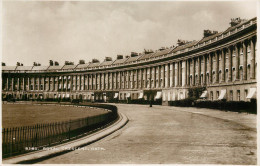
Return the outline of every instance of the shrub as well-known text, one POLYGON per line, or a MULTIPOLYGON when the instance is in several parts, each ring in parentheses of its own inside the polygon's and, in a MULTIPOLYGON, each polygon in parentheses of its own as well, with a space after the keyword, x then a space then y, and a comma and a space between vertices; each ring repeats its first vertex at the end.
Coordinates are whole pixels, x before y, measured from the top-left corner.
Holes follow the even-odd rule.
POLYGON ((194 98, 187 98, 185 99, 173 101, 169 101, 169 105, 172 106, 188 107, 189 107, 193 106, 194 100, 194 98))
POLYGON ((252 113, 256 114, 257 113, 257 109, 256 102, 252 101, 251 102, 239 101, 209 101, 205 100, 207 101, 195 101, 194 104, 195 107, 206 108, 216 109, 228 111, 241 112, 245 112, 252 113))
POLYGON ((206 87, 192 87, 194 88, 189 88, 188 91, 188 97, 190 98, 199 99, 202 93, 202 92, 206 90, 206 87))

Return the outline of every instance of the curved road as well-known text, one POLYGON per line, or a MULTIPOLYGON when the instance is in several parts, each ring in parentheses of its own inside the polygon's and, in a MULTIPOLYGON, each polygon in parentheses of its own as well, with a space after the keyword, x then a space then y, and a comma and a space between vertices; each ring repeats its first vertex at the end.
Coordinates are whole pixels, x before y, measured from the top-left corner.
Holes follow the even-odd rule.
POLYGON ((145 105, 131 105, 117 104, 119 111, 128 116, 129 121, 127 125, 121 129, 103 139, 85 147, 85 150, 77 150, 58 156, 40 162, 40 164, 157 164, 161 163, 168 164, 237 164, 241 165, 248 164, 256 164, 256 115, 227 112, 205 109, 187 108, 160 106, 154 106, 151 108, 145 105))

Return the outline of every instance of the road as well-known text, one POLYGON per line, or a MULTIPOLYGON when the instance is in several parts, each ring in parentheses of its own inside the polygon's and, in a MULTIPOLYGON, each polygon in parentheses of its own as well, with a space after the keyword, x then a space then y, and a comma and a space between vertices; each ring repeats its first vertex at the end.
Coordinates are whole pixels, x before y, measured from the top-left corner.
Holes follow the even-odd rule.
POLYGON ((224 112, 216 110, 205 109, 187 108, 160 106, 154 106, 151 108, 141 105, 134 105, 118 104, 118 109, 128 117, 129 121, 127 125, 121 129, 103 139, 85 147, 85 150, 77 150, 58 156, 42 161, 36 164, 162 164, 228 164, 237 165, 256 164, 256 115, 230 112, 224 112))

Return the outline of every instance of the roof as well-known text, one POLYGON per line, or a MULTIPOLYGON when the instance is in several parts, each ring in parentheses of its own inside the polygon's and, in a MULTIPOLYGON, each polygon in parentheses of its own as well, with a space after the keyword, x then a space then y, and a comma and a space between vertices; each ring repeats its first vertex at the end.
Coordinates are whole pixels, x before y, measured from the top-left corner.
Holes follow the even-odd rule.
POLYGON ((17 66, 2 66, 2 70, 15 70, 17 66))
POLYGON ((150 56, 150 58, 155 57, 156 57, 167 54, 175 48, 170 48, 160 51, 155 52, 154 54, 150 56))
POLYGON ((138 60, 148 59, 154 54, 156 53, 150 53, 148 54, 143 54, 143 56, 141 56, 138 60))
POLYGON ((100 65, 99 61, 98 63, 90 63, 88 67, 96 67, 100 65))
POLYGON ((198 42, 199 44, 214 38, 222 34, 224 32, 221 32, 217 33, 213 35, 206 37, 203 38, 198 42))
POLYGON ((176 52, 183 49, 191 47, 194 45, 195 45, 199 42, 197 41, 194 41, 190 42, 184 45, 175 47, 172 51, 169 52, 171 53, 176 52))
POLYGON ((136 56, 134 57, 129 57, 124 63, 135 61, 139 58, 140 58, 140 56, 136 56))
POLYGON ((120 64, 125 62, 128 58, 123 58, 125 59, 118 59, 113 62, 113 64, 120 64))
POLYGON ((114 62, 112 61, 105 61, 101 63, 100 66, 110 65, 114 62))
POLYGON ((251 21, 253 19, 249 19, 251 20, 241 21, 242 22, 234 26, 229 27, 228 29, 223 32, 224 33, 234 29, 246 23, 247 22, 251 21))
POLYGON ((50 67, 46 70, 59 70, 63 67, 61 66, 48 66, 50 67))
POLYGON ((78 65, 65 65, 61 68, 64 69, 66 70, 67 69, 76 69, 74 68, 78 65))
POLYGON ((16 70, 32 70, 33 66, 17 66, 16 70))
POLYGON ((33 66, 32 70, 47 70, 49 66, 33 66))
POLYGON ((86 68, 89 66, 89 63, 85 63, 87 64, 78 64, 75 69, 79 69, 86 68))

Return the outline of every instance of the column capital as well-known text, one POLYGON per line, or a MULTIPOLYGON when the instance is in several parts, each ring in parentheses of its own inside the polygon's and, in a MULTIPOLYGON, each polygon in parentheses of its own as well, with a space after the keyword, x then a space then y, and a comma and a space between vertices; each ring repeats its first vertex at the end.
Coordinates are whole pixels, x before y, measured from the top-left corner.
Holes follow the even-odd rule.
POLYGON ((231 45, 227 47, 227 49, 232 51, 234 49, 234 45, 231 45))
POLYGON ((241 44, 247 46, 249 42, 249 41, 250 40, 246 39, 240 43, 243 43, 241 44))
POLYGON ((254 36, 249 39, 251 40, 249 41, 254 42, 254 45, 257 39, 256 36, 254 36))
POLYGON ((226 53, 227 49, 228 48, 224 48, 220 49, 221 52, 226 53))

